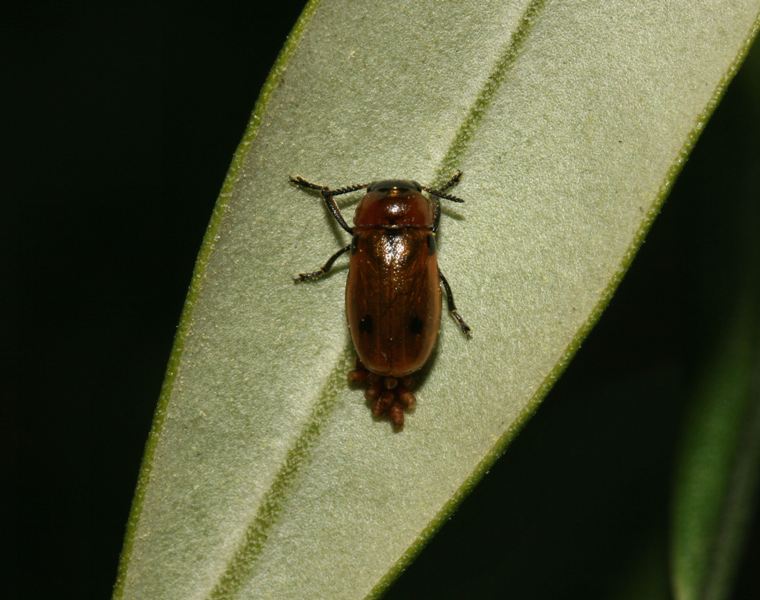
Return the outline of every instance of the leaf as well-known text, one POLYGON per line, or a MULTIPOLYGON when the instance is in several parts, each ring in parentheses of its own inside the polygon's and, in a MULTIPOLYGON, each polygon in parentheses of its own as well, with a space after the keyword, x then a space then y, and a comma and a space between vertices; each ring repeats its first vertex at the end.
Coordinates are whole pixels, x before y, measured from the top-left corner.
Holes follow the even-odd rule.
POLYGON ((738 313, 732 317, 724 339, 715 345, 713 359, 706 364, 704 377, 699 380, 691 418, 688 423, 677 473, 673 515, 673 550, 674 590, 678 599, 712 599, 729 598, 744 539, 755 507, 760 461, 760 377, 760 341, 757 303, 759 299, 756 295, 752 306, 743 303, 738 313))
MULTIPOLYGON (((452 597, 492 598, 506 595, 534 600, 566 597, 651 599, 671 596, 671 515, 664 511, 672 500, 674 433, 681 429, 686 395, 702 386, 713 348, 731 324, 737 298, 746 298, 752 279, 760 278, 760 221, 758 151, 756 141, 760 136, 760 43, 756 42, 700 138, 636 258, 607 308, 568 368, 501 459, 493 467, 421 553, 384 594, 384 598, 452 597)), ((713 550, 740 567, 731 598, 760 598, 746 586, 758 581, 750 526, 727 538, 733 542, 749 535, 744 553, 713 550)), ((753 466, 751 445, 743 444, 740 456, 747 479, 724 478, 745 485, 760 472, 760 465, 753 466)), ((758 506, 750 500, 734 504, 730 520, 749 520, 758 506)), ((746 441, 760 440, 760 432, 752 434, 751 419, 743 419, 741 435, 746 441)), ((707 437, 694 447, 715 453, 707 437)), ((698 472, 702 484, 711 478, 710 473, 698 472)), ((736 498, 737 487, 725 491, 736 498)), ((698 493, 707 486, 692 485, 698 493)), ((743 321, 751 335, 750 320, 743 321)))
POLYGON ((747 0, 719 10, 706 3, 576 3, 526 2, 363 4, 327 0, 307 6, 264 89, 224 187, 199 259, 147 451, 129 526, 116 593, 116 598, 357 597, 380 593, 503 450, 560 373, 617 285, 694 141, 740 61, 756 29, 760 2, 747 0), (290 275, 317 267, 345 241, 317 200, 288 185, 287 176, 294 173, 336 186, 391 176, 439 183, 457 167, 466 174, 455 192, 469 202, 445 212, 440 261, 475 336, 468 343, 448 320, 443 325, 438 350, 418 389, 418 407, 402 434, 371 418, 360 393, 344 383, 353 359, 341 309, 343 279, 339 272, 316 285, 293 286, 290 275))
POLYGON ((760 116, 760 89, 757 85, 760 68, 760 50, 756 45, 737 85, 746 109, 745 119, 720 122, 721 133, 742 132, 735 138, 739 146, 724 149, 722 158, 712 164, 726 175, 718 185, 703 181, 707 194, 724 196, 731 210, 715 211, 713 205, 694 212, 695 229, 690 250, 699 278, 692 295, 695 312, 692 328, 699 331, 694 381, 676 469, 672 515, 671 558, 675 598, 709 600, 734 597, 733 584, 750 524, 756 510, 760 477, 760 247, 757 243, 757 232, 760 227, 760 207, 757 202, 760 180, 757 170, 757 151, 742 160, 743 139, 751 148, 760 133, 757 123, 760 116))

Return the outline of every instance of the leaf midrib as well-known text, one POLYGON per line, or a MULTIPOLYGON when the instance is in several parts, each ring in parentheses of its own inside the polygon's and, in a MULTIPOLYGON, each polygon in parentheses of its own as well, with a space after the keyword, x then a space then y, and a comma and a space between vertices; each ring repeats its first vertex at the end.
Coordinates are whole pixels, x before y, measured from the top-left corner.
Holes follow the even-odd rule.
MULTIPOLYGON (((288 492, 296 480, 300 470, 308 464, 310 452, 332 410, 336 403, 338 386, 345 378, 353 353, 350 344, 344 350, 316 398, 314 406, 263 497, 256 512, 244 533, 241 541, 209 595, 209 600, 224 600, 235 597, 251 572, 268 539, 268 533, 280 517, 288 492)), ((436 173, 435 180, 436 185, 447 178, 457 169, 458 162, 468 148, 472 138, 492 101, 514 63, 536 19, 546 4, 546 0, 531 0, 523 12, 517 26, 497 58, 491 72, 482 84, 459 128, 454 135, 436 173)))
MULTIPOLYGON (((236 155, 204 242, 193 279, 193 284, 183 316, 149 442, 132 513, 115 592, 116 599, 122 597, 126 571, 132 548, 132 540, 142 507, 142 501, 150 475, 153 453, 162 429, 164 416, 187 334, 191 327, 192 308, 202 286, 203 273, 214 248, 213 235, 218 229, 232 189, 237 179, 237 170, 242 163, 255 136, 270 95, 279 82, 284 65, 300 39, 306 25, 320 4, 319 0, 312 0, 297 23, 263 90, 247 133, 236 155)), ((211 598, 225 598, 234 595, 238 588, 232 589, 223 588, 221 584, 228 578, 238 583, 244 583, 242 575, 249 573, 266 542, 266 532, 276 523, 281 511, 268 511, 266 507, 281 508, 286 498, 285 493, 309 458, 309 452, 335 404, 335 392, 330 392, 330 384, 337 376, 341 380, 350 360, 351 348, 347 347, 332 370, 317 398, 312 411, 278 471, 244 535, 244 539, 211 593, 211 598), (235 557, 244 553, 246 546, 254 550, 251 561, 236 561, 235 557), (293 452, 299 456, 295 466, 289 464, 288 458, 293 452), (248 531, 255 532, 254 538, 249 540, 248 531)), ((664 180, 659 193, 624 257, 619 270, 611 279, 599 302, 564 352, 561 359, 536 392, 513 425, 496 443, 492 451, 486 455, 460 489, 423 530, 414 547, 435 529, 442 515, 450 511, 479 476, 522 425, 577 349, 580 340, 596 321, 627 268, 683 163, 682 158, 694 144, 704 122, 714 108, 745 54, 758 26, 757 19, 743 48, 720 83, 664 180)), ((436 174, 437 181, 445 178, 456 166, 457 161, 465 152, 496 91, 503 82, 526 40, 534 22, 546 4, 544 0, 529 3, 512 35, 453 138, 436 174)), ((413 548, 393 565, 370 594, 378 594, 402 564, 408 562, 414 552, 413 548)))

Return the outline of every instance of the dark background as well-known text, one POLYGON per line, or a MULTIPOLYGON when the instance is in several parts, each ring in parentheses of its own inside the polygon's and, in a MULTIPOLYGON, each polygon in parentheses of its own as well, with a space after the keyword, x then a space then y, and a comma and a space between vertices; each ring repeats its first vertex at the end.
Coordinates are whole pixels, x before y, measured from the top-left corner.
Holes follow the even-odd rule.
MULTIPOLYGON (((21 225, 11 236, 15 286, 2 302, 20 339, 3 353, 15 375, 2 383, 9 399, 1 404, 5 470, 15 482, 6 524, 13 531, 12 576, 0 585, 2 598, 109 597, 141 457, 198 248, 228 166, 264 80, 304 2, 255 3, 215 2, 200 12, 189 5, 173 8, 139 4, 94 6, 52 1, 29 4, 4 20, 12 147, 11 172, 21 184, 10 205, 21 225)), ((674 449, 691 382, 703 349, 720 326, 718 300, 694 300, 714 276, 730 290, 735 274, 727 263, 741 269, 747 248, 732 243, 741 224, 756 217, 759 127, 757 50, 709 125, 615 299, 555 389, 507 453, 390 591, 388 598, 457 597, 578 598, 605 598, 624 583, 625 571, 640 563, 665 576, 669 489, 674 449)), ((758 575, 750 566, 760 564, 760 535, 756 522, 736 598, 760 598, 758 575)))

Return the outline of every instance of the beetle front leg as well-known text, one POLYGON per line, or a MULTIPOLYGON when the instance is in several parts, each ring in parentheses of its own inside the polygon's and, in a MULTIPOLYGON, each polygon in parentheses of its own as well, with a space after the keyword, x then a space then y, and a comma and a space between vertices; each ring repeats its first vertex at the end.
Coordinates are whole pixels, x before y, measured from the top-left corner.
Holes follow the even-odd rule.
POLYGON ((367 187, 368 184, 355 184, 335 189, 331 189, 326 186, 310 182, 299 176, 291 176, 290 181, 302 188, 319 191, 329 211, 341 227, 350 234, 353 234, 353 230, 347 223, 341 213, 334 199, 334 196, 356 191, 367 187))
POLYGON ((463 334, 469 338, 471 335, 471 329, 462 318, 457 309, 454 300, 452 291, 448 282, 439 268, 439 277, 446 293, 447 303, 449 313, 455 320, 459 326, 463 334))
POLYGON ((318 280, 329 272, 337 259, 351 248, 351 244, 349 244, 343 248, 342 248, 332 255, 321 268, 316 271, 306 273, 302 273, 294 277, 294 281, 297 283, 318 280))
POLYGON ((433 196, 434 210, 433 225, 432 232, 437 232, 440 223, 441 211, 440 199, 443 198, 458 202, 464 202, 461 198, 444 193, 449 189, 455 185, 460 181, 462 175, 461 171, 457 170, 444 185, 437 189, 433 189, 426 186, 421 186, 422 188, 433 196))

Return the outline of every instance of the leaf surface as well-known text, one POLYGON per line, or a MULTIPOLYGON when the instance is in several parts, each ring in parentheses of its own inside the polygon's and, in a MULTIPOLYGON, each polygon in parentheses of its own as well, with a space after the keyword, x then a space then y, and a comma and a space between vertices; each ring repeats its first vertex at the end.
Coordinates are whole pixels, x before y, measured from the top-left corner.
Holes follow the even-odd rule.
MULTIPOLYGON (((308 5, 265 87, 222 192, 197 267, 144 462, 116 590, 117 598, 354 598, 380 592, 496 458, 558 376, 614 290, 698 134, 756 31, 758 0, 737 1, 727 7, 708 2, 598 2, 361 3, 325 0, 308 5), (466 174, 455 193, 468 201, 445 211, 438 258, 475 337, 468 341, 445 319, 436 353, 417 390, 418 407, 401 434, 372 419, 360 393, 344 382, 353 360, 342 309, 342 271, 317 284, 293 286, 291 274, 315 269, 346 241, 317 199, 288 185, 291 173, 334 186, 394 177, 438 184, 457 168, 466 174)), ((349 218, 356 197, 340 202, 349 218)))

